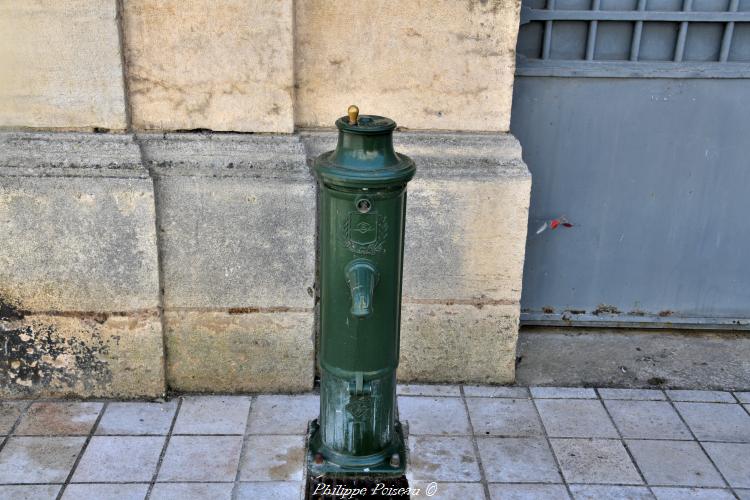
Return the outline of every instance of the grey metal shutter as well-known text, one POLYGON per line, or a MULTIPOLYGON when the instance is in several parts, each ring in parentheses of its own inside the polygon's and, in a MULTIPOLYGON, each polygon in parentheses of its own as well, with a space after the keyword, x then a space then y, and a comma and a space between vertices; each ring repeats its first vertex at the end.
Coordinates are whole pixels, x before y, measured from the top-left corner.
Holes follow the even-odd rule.
POLYGON ((521 142, 533 179, 522 305, 522 321, 526 324, 570 324, 620 326, 680 326, 696 328, 750 329, 750 105, 750 0, 523 0, 511 129, 521 142), (563 219, 573 226, 550 229, 550 221, 563 219))

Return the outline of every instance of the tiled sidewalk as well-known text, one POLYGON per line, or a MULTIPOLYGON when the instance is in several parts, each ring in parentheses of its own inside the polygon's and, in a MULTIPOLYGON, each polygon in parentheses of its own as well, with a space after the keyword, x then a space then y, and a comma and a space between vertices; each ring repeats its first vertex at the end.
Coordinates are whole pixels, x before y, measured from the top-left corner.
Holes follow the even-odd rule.
MULTIPOLYGON (((620 498, 699 499, 750 498, 750 393, 569 388, 541 388, 413 385, 399 387, 401 419, 409 422, 411 455, 410 473, 412 486, 425 488, 433 480, 439 485, 435 499, 615 499, 620 498)), ((0 499, 223 499, 300 499, 301 492, 303 444, 306 422, 317 415, 317 395, 188 396, 165 403, 113 402, 7 402, 0 405, 0 432, 7 435, 0 446, 0 499)))

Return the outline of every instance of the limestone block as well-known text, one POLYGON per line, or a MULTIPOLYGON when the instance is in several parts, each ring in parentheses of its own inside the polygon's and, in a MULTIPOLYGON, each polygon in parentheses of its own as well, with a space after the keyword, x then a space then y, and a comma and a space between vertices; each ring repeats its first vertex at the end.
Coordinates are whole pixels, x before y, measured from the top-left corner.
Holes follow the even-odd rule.
MULTIPOLYGON (((404 266, 401 367, 398 374, 403 381, 507 383, 513 379, 531 179, 530 175, 521 158, 521 149, 516 139, 509 134, 451 133, 402 133, 394 135, 396 150, 413 158, 417 164, 417 172, 408 189, 404 266)), ((330 132, 304 132, 303 137, 309 156, 313 157, 335 146, 335 134, 330 132)))
POLYGON ((514 382, 515 358, 519 316, 518 306, 508 305, 418 304, 406 302, 402 308, 401 347, 398 374, 399 381, 442 382, 458 383, 463 382, 505 384, 514 382))
POLYGON ((95 128, 122 129, 126 127, 123 76, 117 24, 117 0, 38 0, 32 1, 0 0, 0 111, 0 127, 25 127, 71 129, 90 129, 95 128))
POLYGON ((85 312, 137 311, 155 309, 158 305, 158 274, 153 187, 146 170, 142 169, 138 148, 131 137, 93 134, 3 133, 0 137, 0 228, 4 241, 0 248, 0 299, 20 310, 36 312, 64 311, 85 312))
POLYGON ((331 126, 337 117, 344 115, 348 104, 358 104, 363 114, 378 114, 393 118, 400 126, 417 129, 505 131, 509 129, 516 40, 519 22, 520 0, 421 0, 352 2, 348 0, 297 0, 296 4, 295 71, 297 79, 296 108, 297 124, 303 126, 331 126))
POLYGON ((190 129, 203 128, 226 131, 291 132, 293 128, 293 21, 292 0, 226 0, 219 2, 208 0, 125 0, 124 5, 124 21, 129 85, 133 124, 138 129, 190 129))
POLYGON ((294 312, 262 312, 240 313, 216 311, 207 312, 193 311, 171 311, 166 313, 167 374, 170 387, 175 390, 186 391, 229 392, 298 392, 311 390, 313 384, 314 368, 313 316, 310 311, 294 312))
POLYGON ((9 312, 7 308, 0 315, 0 334, 5 340, 4 356, 0 356, 0 398, 29 397, 106 397, 127 398, 164 396, 165 388, 163 346, 160 320, 156 312, 112 315, 105 314, 91 315, 30 315, 25 317, 9 312))
POLYGON ((145 134, 141 137, 145 158, 155 174, 164 286, 164 304, 166 308, 256 308, 267 309, 290 308, 312 310, 315 268, 315 187, 306 165, 303 147, 297 137, 283 136, 176 134, 166 136, 145 134))

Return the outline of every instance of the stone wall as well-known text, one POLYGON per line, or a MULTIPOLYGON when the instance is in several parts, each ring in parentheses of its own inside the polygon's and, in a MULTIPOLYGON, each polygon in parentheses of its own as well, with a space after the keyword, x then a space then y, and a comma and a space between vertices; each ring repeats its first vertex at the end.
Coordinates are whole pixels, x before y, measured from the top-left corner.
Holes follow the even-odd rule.
POLYGON ((30 2, 0 1, 0 68, 0 77, 0 221, 7 244, 0 247, 0 332, 10 347, 0 361, 1 396, 54 395, 156 397, 168 390, 211 392, 309 390, 315 371, 315 230, 316 188, 308 168, 311 158, 334 144, 336 134, 315 127, 331 127, 349 104, 358 103, 363 112, 387 115, 398 121, 397 149, 415 157, 419 171, 409 190, 402 338, 401 380, 505 383, 513 380, 530 179, 517 142, 508 132, 520 0, 422 0, 354 2, 343 0, 101 0, 37 0, 30 2))
POLYGON ((39 395, 52 396, 68 395, 134 397, 157 396, 165 392, 163 340, 160 316, 153 183, 141 162, 139 148, 130 136, 71 134, 4 133, 0 135, 0 229, 4 238, 0 250, 0 328, 5 348, 0 359, 0 397, 39 395))

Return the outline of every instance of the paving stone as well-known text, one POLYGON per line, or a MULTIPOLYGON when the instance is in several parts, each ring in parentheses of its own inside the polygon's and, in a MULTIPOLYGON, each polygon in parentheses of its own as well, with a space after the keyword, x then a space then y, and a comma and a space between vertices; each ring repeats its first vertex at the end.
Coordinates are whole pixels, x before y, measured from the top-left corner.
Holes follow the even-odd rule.
POLYGON ((714 443, 708 442, 703 444, 706 451, 718 469, 731 486, 735 488, 750 488, 750 444, 726 443, 714 443))
POLYGON ((480 480, 480 474, 470 437, 457 437, 410 436, 409 440, 411 475, 415 480, 435 481, 439 483, 444 482, 472 482, 480 480))
POLYGON ((217 500, 227 500, 231 499, 234 483, 156 483, 152 491, 150 498, 152 500, 202 500, 206 499, 217 500))
POLYGON ((740 499, 743 500, 750 500, 750 489, 735 489, 735 492, 740 499))
POLYGON ((423 396, 450 396, 457 397, 461 395, 459 386, 455 385, 444 385, 422 384, 399 384, 397 387, 397 394, 400 395, 423 396))
POLYGON ((464 394, 468 397, 480 397, 517 398, 529 398, 529 392, 527 388, 521 387, 497 386, 478 386, 464 386, 464 394))
POLYGON ((691 434, 669 402, 663 401, 639 401, 617 400, 605 400, 604 403, 612 419, 624 438, 659 439, 693 439, 691 434))
POLYGON ((730 500, 735 498, 730 491, 725 489, 705 488, 681 488, 659 487, 655 487, 651 489, 658 500, 684 500, 688 499, 697 500, 730 500))
POLYGON ((19 401, 17 402, 6 402, 0 403, 0 435, 4 435, 8 434, 22 412, 29 403, 19 401))
POLYGON ((571 492, 575 500, 599 500, 603 499, 612 500, 640 500, 653 499, 654 497, 646 486, 610 486, 588 485, 579 485, 575 484, 570 486, 571 492))
POLYGON ((750 442, 750 415, 737 404, 705 403, 675 403, 675 406, 697 438, 702 441, 750 442))
POLYGON ((614 438, 618 437, 617 432, 600 401, 596 400, 551 400, 539 400, 535 401, 537 407, 543 423, 550 437, 605 437, 614 438))
POLYGON ((193 396, 184 398, 174 427, 173 434, 244 434, 251 402, 251 398, 239 396, 193 396))
POLYGON ((563 387, 531 387, 530 389, 531 393, 534 398, 542 398, 565 399, 573 398, 574 399, 597 399, 596 392, 591 388, 563 387))
POLYGON ((745 403, 750 404, 750 392, 735 392, 734 394, 737 399, 742 403, 745 403))
POLYGON ((667 486, 723 486, 724 482, 696 441, 637 440, 627 440, 626 443, 648 484, 667 486))
POLYGON ((140 484, 71 484, 67 486, 61 500, 97 500, 106 499, 129 500, 143 500, 146 496, 149 485, 147 482, 140 484))
POLYGON ((18 500, 55 500, 62 485, 0 485, 0 498, 18 500))
POLYGON ((625 448, 619 440, 593 439, 550 439, 551 444, 566 480, 570 483, 621 484, 619 485, 642 484, 640 477, 625 448))
POLYGON ((313 395, 288 396, 284 395, 261 395, 256 398, 251 409, 248 430, 249 434, 287 434, 302 435, 306 433, 308 422, 318 417, 319 411, 319 396, 313 395))
POLYGON ((137 435, 167 435, 177 407, 177 399, 169 402, 159 403, 121 402, 109 403, 97 428, 95 434, 100 435, 120 434, 137 435))
POLYGON ((598 390, 599 394, 602 399, 627 400, 665 400, 666 398, 665 394, 660 390, 640 389, 599 388, 598 390))
POLYGON ((423 480, 413 480, 409 479, 409 484, 410 488, 419 490, 419 495, 413 495, 412 498, 431 498, 441 500, 468 499, 484 499, 484 488, 482 484, 478 482, 472 483, 462 483, 438 482, 423 480))
POLYGON ((706 402, 729 403, 735 403, 736 401, 731 393, 722 391, 683 390, 667 390, 666 393, 672 401, 689 402, 706 402))
POLYGON ((240 480, 249 482, 256 481, 298 481, 303 479, 304 444, 304 436, 288 436, 282 435, 260 436, 249 436, 245 444, 245 450, 240 467, 240 480))
POLYGON ((217 500, 227 500, 231 499, 234 483, 156 483, 152 491, 150 498, 152 500, 202 500, 206 499, 217 500))
POLYGON ((172 481, 204 481, 229 482, 235 479, 242 443, 242 437, 238 436, 173 436, 168 445, 157 480, 161 482, 172 481))
POLYGON ((73 476, 72 482, 150 482, 155 472, 158 460, 164 445, 165 437, 138 436, 94 436, 90 440, 73 476))
POLYGON ((15 483, 62 483, 67 477, 77 457, 85 442, 85 437, 10 437, 0 453, 0 484, 15 483))
POLYGON ((399 418, 408 422, 410 434, 415 435, 423 434, 462 435, 469 435, 471 432, 465 406, 462 399, 458 398, 438 397, 415 397, 403 396, 398 398, 399 418))
POLYGON ((489 489, 492 500, 560 500, 570 497, 564 485, 560 485, 518 484, 490 484, 489 489))
POLYGON ((468 398, 466 400, 474 431, 478 435, 490 435, 516 437, 525 437, 540 436, 544 434, 538 415, 531 400, 525 399, 512 399, 468 398))
POLYGON ((15 435, 88 435, 98 416, 103 406, 103 403, 85 402, 39 402, 31 405, 15 430, 15 435))
POLYGON ((562 481, 547 441, 542 438, 478 438, 477 442, 487 481, 492 482, 525 482, 560 483, 562 481))
POLYGON ((259 499, 270 500, 281 500, 296 499, 300 498, 303 486, 301 482, 283 481, 285 482, 257 482, 241 483, 238 488, 236 498, 239 500, 255 500, 259 499))

